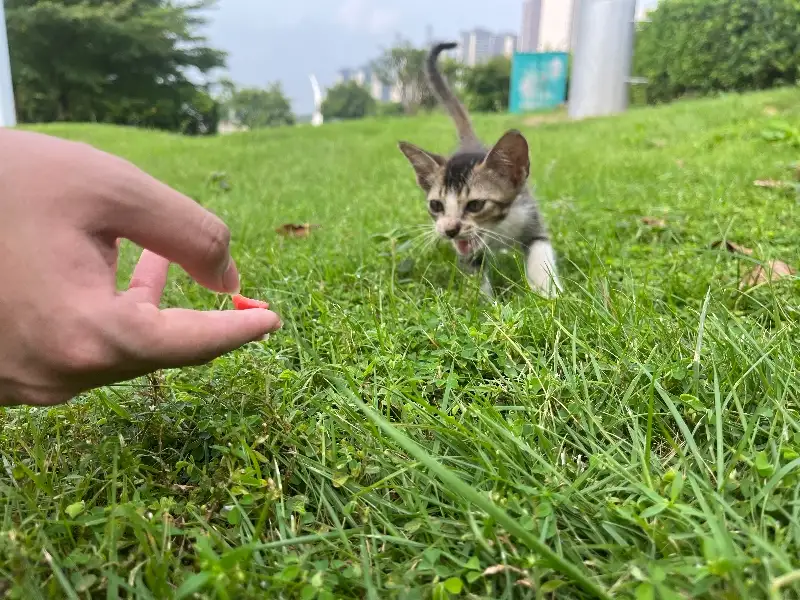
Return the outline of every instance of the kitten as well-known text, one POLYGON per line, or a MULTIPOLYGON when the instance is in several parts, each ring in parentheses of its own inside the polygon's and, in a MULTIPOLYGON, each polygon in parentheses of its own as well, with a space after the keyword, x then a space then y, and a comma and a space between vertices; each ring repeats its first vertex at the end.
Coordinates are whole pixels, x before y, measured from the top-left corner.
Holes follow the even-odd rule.
POLYGON ((439 235, 452 241, 462 269, 472 272, 483 271, 482 290, 491 297, 492 287, 487 274, 482 268, 485 254, 516 246, 526 254, 526 278, 531 288, 542 296, 553 298, 562 288, 556 272, 554 252, 544 223, 536 202, 527 186, 530 166, 528 143, 519 131, 508 130, 491 149, 487 149, 477 138, 465 108, 454 95, 437 68, 437 60, 440 52, 456 48, 456 43, 440 43, 432 48, 425 64, 430 86, 455 123, 459 139, 458 149, 449 157, 434 154, 402 140, 398 145, 415 170, 417 183, 427 196, 428 209, 439 235))

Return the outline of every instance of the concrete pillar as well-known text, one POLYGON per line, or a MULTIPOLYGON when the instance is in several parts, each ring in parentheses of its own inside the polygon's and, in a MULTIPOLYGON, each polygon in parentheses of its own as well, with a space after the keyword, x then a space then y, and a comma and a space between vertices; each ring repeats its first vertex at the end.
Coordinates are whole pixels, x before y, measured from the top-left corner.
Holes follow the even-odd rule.
POLYGON ((635 23, 636 0, 580 0, 575 17, 575 42, 568 103, 568 115, 574 119, 607 115, 624 112, 628 105, 628 88, 632 63, 635 23))
POLYGON ((0 0, 0 127, 14 127, 16 124, 16 118, 14 98, 10 64, 4 6, 3 0, 0 0))

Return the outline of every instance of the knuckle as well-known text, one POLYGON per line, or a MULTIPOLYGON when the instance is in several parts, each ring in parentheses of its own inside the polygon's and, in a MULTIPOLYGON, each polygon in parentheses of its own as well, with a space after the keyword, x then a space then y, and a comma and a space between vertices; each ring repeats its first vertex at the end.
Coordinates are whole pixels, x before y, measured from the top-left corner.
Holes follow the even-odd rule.
POLYGON ((205 240, 206 248, 206 254, 209 260, 216 262, 222 262, 228 255, 231 238, 231 234, 229 228, 216 216, 208 212, 202 225, 203 236, 205 240))

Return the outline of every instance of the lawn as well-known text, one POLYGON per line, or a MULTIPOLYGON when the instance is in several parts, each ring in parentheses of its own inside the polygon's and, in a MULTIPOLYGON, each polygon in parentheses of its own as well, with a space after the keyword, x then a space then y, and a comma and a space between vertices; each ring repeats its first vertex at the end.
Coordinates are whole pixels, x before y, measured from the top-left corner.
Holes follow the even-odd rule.
MULTIPOLYGON (((800 598, 800 386, 798 280, 793 276, 740 292, 739 280, 760 261, 779 260, 800 267, 799 208, 793 163, 800 161, 800 125, 800 89, 636 109, 622 117, 575 123, 496 116, 476 117, 476 126, 487 141, 516 126, 529 135, 535 188, 552 231, 567 291, 554 303, 527 292, 513 255, 500 262, 498 302, 485 301, 476 282, 458 272, 448 248, 428 243, 426 211, 410 167, 395 145, 402 138, 443 153, 453 147, 454 129, 443 116, 298 127, 203 139, 99 126, 47 126, 44 132, 86 141, 124 156, 214 210, 230 225, 245 295, 269 300, 285 322, 282 331, 201 368, 163 372, 144 380, 94 392, 61 408, 0 410, 0 585, 8 598, 369 598, 748 598, 800 598), (318 224, 306 238, 286 238, 275 232, 284 223, 318 224), (710 247, 722 238, 753 249, 752 256, 710 247), (760 187, 755 180, 787 181, 786 186, 760 187)), ((203 291, 176 268, 166 298, 173 305, 201 308, 230 306, 228 298, 203 291)), ((122 281, 138 252, 125 245, 122 281)))

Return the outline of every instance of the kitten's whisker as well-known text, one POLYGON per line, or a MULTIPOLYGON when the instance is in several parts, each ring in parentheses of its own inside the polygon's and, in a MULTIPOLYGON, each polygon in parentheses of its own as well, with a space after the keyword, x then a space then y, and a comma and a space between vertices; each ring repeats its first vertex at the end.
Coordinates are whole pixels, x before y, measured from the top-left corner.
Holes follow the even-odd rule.
POLYGON ((488 253, 490 256, 494 256, 495 252, 482 237, 478 237, 477 239, 478 239, 484 251, 488 253))
POLYGON ((423 233, 419 236, 421 243, 417 250, 420 252, 426 252, 436 244, 438 236, 435 231, 429 230, 423 233))
POLYGON ((490 238, 503 243, 507 243, 512 245, 518 242, 514 237, 504 235, 492 230, 480 227, 477 227, 477 231, 481 234, 485 235, 490 238))

